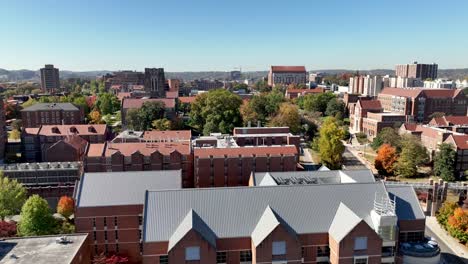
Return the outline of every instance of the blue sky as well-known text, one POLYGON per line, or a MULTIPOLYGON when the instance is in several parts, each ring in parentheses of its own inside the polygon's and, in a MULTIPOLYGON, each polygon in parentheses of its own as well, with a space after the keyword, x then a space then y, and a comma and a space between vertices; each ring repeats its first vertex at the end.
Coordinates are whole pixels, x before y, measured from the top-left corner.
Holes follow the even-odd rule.
POLYGON ((409 63, 415 60, 428 63, 437 62, 440 68, 468 68, 468 0, 443 1, 427 0, 348 0, 344 1, 332 0, 321 1, 311 0, 266 1, 262 0, 156 0, 140 1, 108 0, 90 1, 16 0, 12 1, 0 0, 0 68, 13 69, 37 69, 46 63, 52 63, 64 70, 141 70, 145 67, 163 67, 168 71, 230 70, 241 65, 243 70, 267 70, 269 65, 306 65, 308 70, 321 69, 364 69, 391 68, 398 63, 409 63))

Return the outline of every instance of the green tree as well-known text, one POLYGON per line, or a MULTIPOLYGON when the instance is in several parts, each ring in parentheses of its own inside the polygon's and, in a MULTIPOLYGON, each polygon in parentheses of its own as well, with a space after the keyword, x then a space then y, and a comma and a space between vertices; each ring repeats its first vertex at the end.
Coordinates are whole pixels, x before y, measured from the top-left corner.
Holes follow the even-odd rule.
POLYGON ((139 113, 138 109, 129 109, 126 114, 125 116, 127 127, 128 129, 135 130, 141 130, 141 124, 139 120, 139 113))
POLYGON ((152 127, 152 122, 155 120, 161 119, 164 117, 165 109, 165 104, 161 102, 145 102, 142 106, 138 111, 138 120, 140 127, 141 128, 137 130, 150 130, 152 127))
POLYGON ((100 109, 103 115, 112 114, 117 111, 120 110, 120 102, 117 97, 113 94, 109 93, 100 93, 96 102, 96 106, 100 109))
POLYGON ((297 106, 294 105, 289 103, 283 103, 280 107, 278 114, 271 120, 270 124, 271 126, 282 127, 289 127, 290 131, 293 133, 299 133, 301 129, 301 120, 297 106))
POLYGON ((407 135, 402 139, 401 143, 402 149, 397 162, 395 165, 395 170, 398 175, 405 177, 414 177, 418 175, 417 167, 428 161, 429 157, 426 148, 422 146, 420 142, 411 135, 407 135))
POLYGON ((314 94, 310 94, 306 95, 303 102, 304 108, 304 110, 311 112, 321 112, 323 115, 326 112, 329 101, 337 97, 334 94, 330 92, 325 92, 327 93, 314 94))
POLYGON ((21 132, 19 130, 15 129, 14 129, 10 132, 9 137, 10 139, 15 140, 19 140, 21 137, 21 132))
POLYGON ((256 82, 253 87, 256 91, 258 91, 262 93, 265 92, 269 92, 271 91, 271 87, 267 84, 267 82, 263 80, 260 80, 256 82))
POLYGON ((8 178, 3 176, 3 172, 0 171, 0 220, 2 220, 7 216, 15 215, 20 212, 21 208, 26 200, 27 194, 26 190, 21 183, 19 183, 15 180, 11 180, 8 178))
POLYGON ((445 113, 443 112, 435 112, 430 115, 429 116, 430 119, 437 118, 439 118, 445 116, 445 113))
POLYGON ((319 131, 318 147, 321 159, 325 166, 329 167, 331 169, 340 169, 342 164, 342 154, 345 148, 341 140, 342 140, 345 134, 345 130, 334 117, 327 117, 323 123, 319 131))
POLYGON ((456 153, 450 144, 443 143, 439 147, 439 152, 435 155, 434 160, 434 175, 441 177, 445 181, 453 181, 457 180, 455 168, 456 158, 456 153))
POLYGON ((340 114, 342 118, 343 117, 345 110, 345 106, 344 102, 335 98, 333 98, 328 101, 325 113, 326 116, 332 116, 337 117, 338 114, 340 114))
POLYGON ((267 94, 265 98, 266 99, 266 103, 265 108, 263 115, 266 116, 275 116, 278 111, 282 103, 285 102, 284 94, 278 91, 274 91, 272 92, 267 94))
POLYGON ((396 148, 398 153, 401 149, 401 146, 400 141, 401 143, 401 138, 400 136, 395 129, 388 127, 386 127, 381 130, 374 139, 372 143, 371 142, 371 147, 375 150, 377 150, 380 146, 384 144, 388 144, 396 148))
POLYGON ((170 120, 169 120, 165 118, 161 118, 163 119, 158 119, 153 121, 152 124, 152 126, 155 130, 162 131, 170 130, 172 125, 170 120))
POLYGON ((243 90, 247 91, 248 93, 248 85, 243 83, 238 83, 234 85, 233 88, 234 91, 243 90))
POLYGON ((206 135, 208 135, 213 132, 231 133, 234 127, 240 126, 242 123, 242 118, 240 112, 240 107, 242 103, 242 99, 238 96, 224 89, 216 89, 218 90, 213 90, 198 96, 195 101, 191 106, 190 117, 191 123, 206 135))
POLYGON ((447 222, 450 216, 452 216, 454 213, 455 209, 459 207, 457 203, 447 201, 443 203, 441 207, 436 214, 437 221, 438 221, 440 225, 446 229, 447 227, 447 222))
POLYGON ((21 210, 21 220, 18 226, 18 231, 21 236, 36 236, 53 234, 56 229, 57 224, 51 213, 51 211, 46 200, 37 195, 33 195, 25 202, 21 210))

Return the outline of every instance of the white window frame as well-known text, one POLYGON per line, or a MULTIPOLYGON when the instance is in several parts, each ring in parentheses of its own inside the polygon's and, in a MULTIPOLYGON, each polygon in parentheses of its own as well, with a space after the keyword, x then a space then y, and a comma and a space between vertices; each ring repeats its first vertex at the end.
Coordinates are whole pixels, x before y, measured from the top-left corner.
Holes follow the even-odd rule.
POLYGON ((368 246, 368 238, 366 237, 355 237, 354 242, 354 250, 367 250, 368 246))
POLYGON ((286 242, 284 241, 275 241, 273 242, 272 243, 272 255, 275 256, 286 255, 286 242))
POLYGON ((185 250, 185 260, 188 261, 199 261, 200 259, 200 247, 194 246, 192 247, 186 247, 185 250))
POLYGON ((355 256, 353 262, 355 264, 356 264, 356 261, 359 260, 366 260, 366 263, 368 263, 368 256, 355 256))

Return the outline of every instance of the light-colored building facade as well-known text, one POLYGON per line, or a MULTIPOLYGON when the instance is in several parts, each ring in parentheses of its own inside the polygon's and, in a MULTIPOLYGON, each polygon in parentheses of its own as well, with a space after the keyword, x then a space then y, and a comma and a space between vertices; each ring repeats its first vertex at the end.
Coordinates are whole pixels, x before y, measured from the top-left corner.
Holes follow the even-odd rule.
POLYGON ((438 70, 438 65, 434 63, 435 64, 422 64, 415 62, 412 64, 404 64, 396 65, 395 70, 395 75, 400 77, 413 78, 418 78, 422 80, 431 79, 435 79, 437 78, 438 70))
POLYGON ((287 85, 294 84, 298 85, 301 84, 305 85, 307 82, 307 72, 305 66, 271 66, 270 71, 268 77, 268 85, 272 86, 279 85, 287 85))

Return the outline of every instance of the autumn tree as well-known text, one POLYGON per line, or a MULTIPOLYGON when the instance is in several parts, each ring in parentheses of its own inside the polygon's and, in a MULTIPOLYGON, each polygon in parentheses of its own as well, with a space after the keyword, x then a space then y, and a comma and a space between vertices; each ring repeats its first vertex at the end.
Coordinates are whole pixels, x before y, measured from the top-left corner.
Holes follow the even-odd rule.
POLYGON ((421 145, 420 141, 415 138, 415 137, 410 135, 406 135, 401 142, 401 146, 402 150, 400 154, 397 162, 395 166, 395 171, 399 176, 408 177, 414 177, 418 175, 417 168, 421 165, 429 160, 429 156, 425 147, 421 145))
POLYGON ((318 147, 321 159, 325 166, 329 167, 331 169, 340 169, 342 162, 342 154, 345 148, 341 140, 342 140, 345 134, 345 130, 334 117, 327 117, 321 127, 319 131, 318 147))
POLYGON ((393 175, 395 162, 397 161, 397 157, 396 148, 391 146, 390 144, 383 144, 378 150, 377 156, 375 159, 374 165, 375 167, 381 175, 393 175))
POLYGON ((23 185, 19 183, 15 180, 11 180, 8 178, 3 176, 3 172, 0 171, 0 220, 2 220, 7 216, 15 215, 20 212, 21 208, 26 200, 27 194, 26 190, 23 185))
POLYGON ((223 89, 217 89, 202 94, 196 97, 195 101, 191 106, 191 110, 189 115, 191 124, 196 127, 206 135, 208 135, 213 132, 231 133, 234 128, 242 124, 242 118, 240 112, 240 107, 242 103, 242 99, 238 95, 223 89))
POLYGON ((453 202, 445 201, 440 208, 436 213, 436 217, 439 224, 445 228, 447 227, 447 222, 450 216, 452 216, 455 210, 455 209, 459 207, 457 203, 453 202))
POLYGON ((52 215, 48 204, 46 200, 37 195, 33 195, 25 202, 21 210, 21 220, 18 227, 18 233, 22 236, 35 236, 48 235, 53 233, 56 229, 56 222, 52 215))
POLYGON ((448 218, 447 224, 447 228, 450 234, 454 237, 458 239, 461 243, 466 244, 468 241, 468 213, 461 208, 456 208, 454 211, 453 215, 448 218))
POLYGON ((161 131, 170 130, 172 125, 171 121, 165 118, 161 118, 163 119, 158 119, 153 121, 152 124, 152 126, 154 129, 155 130, 161 131))
POLYGON ((455 168, 456 158, 456 153, 450 144, 443 143, 439 147, 439 152, 435 155, 434 160, 434 175, 441 177, 445 181, 453 181, 457 180, 455 168))
POLYGON ((101 124, 102 122, 102 117, 100 112, 99 109, 95 109, 90 112, 89 117, 90 121, 88 121, 92 124, 101 124))
POLYGON ((289 127, 290 131, 293 133, 299 133, 301 129, 301 121, 299 113, 297 106, 293 105, 289 103, 283 103, 280 107, 278 114, 271 120, 270 125, 270 126, 283 127, 289 127))
POLYGON ((9 222, 1 220, 0 221, 0 238, 8 237, 12 237, 16 236, 17 232, 17 227, 15 222, 9 222))
POLYGON ((69 218, 74 212, 74 199, 68 196, 62 196, 59 201, 57 207, 57 212, 66 218, 69 218))
POLYGON ((388 127, 386 127, 381 130, 374 139, 371 145, 371 147, 375 150, 379 149, 379 147, 383 144, 388 144, 396 148, 397 152, 399 152, 400 148, 400 144, 401 138, 400 136, 395 129, 388 127))

